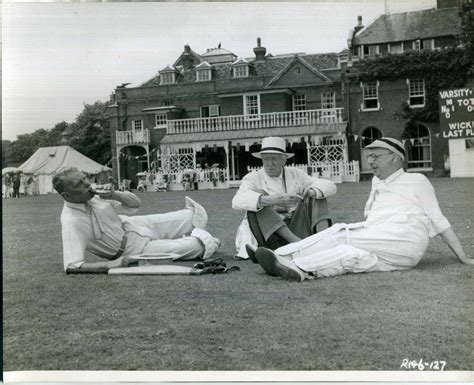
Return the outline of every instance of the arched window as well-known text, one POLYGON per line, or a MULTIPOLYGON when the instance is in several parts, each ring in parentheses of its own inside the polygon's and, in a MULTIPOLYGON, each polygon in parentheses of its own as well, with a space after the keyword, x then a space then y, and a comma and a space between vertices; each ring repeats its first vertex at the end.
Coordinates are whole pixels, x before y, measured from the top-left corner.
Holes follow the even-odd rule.
MULTIPOLYGON (((378 128, 374 127, 368 127, 362 131, 361 136, 360 144, 362 149, 377 139, 380 139, 383 135, 381 131, 378 128)), ((367 160, 363 153, 361 151, 361 172, 371 172, 367 160)))
POLYGON ((375 127, 368 127, 361 133, 362 137, 361 144, 362 148, 368 145, 377 139, 380 139, 382 136, 382 132, 378 129, 375 127))
POLYGON ((419 123, 406 129, 403 136, 406 141, 405 144, 405 148, 407 156, 407 169, 427 169, 432 167, 431 152, 431 138, 429 129, 419 123))

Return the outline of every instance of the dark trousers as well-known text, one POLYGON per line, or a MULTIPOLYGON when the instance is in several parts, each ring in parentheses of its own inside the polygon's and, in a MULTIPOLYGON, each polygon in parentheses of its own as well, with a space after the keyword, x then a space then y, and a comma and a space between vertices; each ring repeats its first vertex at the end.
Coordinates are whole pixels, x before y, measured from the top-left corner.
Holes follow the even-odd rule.
POLYGON ((329 215, 326 199, 322 199, 306 198, 299 203, 291 216, 283 219, 278 214, 272 207, 266 207, 256 212, 247 211, 247 217, 251 231, 256 239, 259 247, 266 247, 274 250, 289 243, 289 242, 275 233, 285 225, 296 235, 302 239, 314 234, 332 225, 332 221, 329 215))

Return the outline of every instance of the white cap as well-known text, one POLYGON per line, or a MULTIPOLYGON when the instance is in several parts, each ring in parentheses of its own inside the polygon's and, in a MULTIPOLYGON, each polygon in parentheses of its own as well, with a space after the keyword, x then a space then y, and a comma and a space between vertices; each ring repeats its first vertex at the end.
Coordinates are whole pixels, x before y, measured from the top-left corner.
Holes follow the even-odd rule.
POLYGON ((405 158, 405 152, 403 144, 398 140, 392 138, 384 137, 383 138, 375 140, 375 141, 365 147, 364 149, 379 148, 384 148, 389 150, 395 154, 401 157, 402 160, 406 159, 405 158))

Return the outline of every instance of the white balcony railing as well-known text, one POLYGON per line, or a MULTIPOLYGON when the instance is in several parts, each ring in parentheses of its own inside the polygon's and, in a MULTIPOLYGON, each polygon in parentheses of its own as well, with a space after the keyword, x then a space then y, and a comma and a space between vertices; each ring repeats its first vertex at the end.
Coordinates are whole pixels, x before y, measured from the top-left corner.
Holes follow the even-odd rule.
POLYGON ((149 143, 149 130, 140 130, 138 131, 116 131, 116 144, 119 145, 146 144, 149 143))
POLYGON ((263 128, 289 127, 309 125, 339 123, 343 123, 343 108, 335 108, 333 109, 324 109, 297 111, 267 113, 254 115, 242 115, 224 116, 208 118, 169 120, 167 128, 167 134, 201 133, 206 132, 237 130, 249 130, 263 128))

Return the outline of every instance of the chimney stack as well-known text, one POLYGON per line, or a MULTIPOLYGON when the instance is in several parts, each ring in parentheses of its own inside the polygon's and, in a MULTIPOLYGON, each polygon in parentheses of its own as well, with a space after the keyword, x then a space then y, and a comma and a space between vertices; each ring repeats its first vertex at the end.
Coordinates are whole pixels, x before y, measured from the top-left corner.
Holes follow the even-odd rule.
POLYGON ((257 47, 256 47, 253 49, 256 57, 255 61, 261 61, 265 60, 266 49, 265 47, 261 47, 261 37, 257 38, 257 47))
POLYGON ((354 35, 359 31, 364 28, 364 27, 362 23, 362 16, 358 16, 357 21, 358 19, 358 23, 357 25, 354 29, 354 35))
POLYGON ((186 70, 190 70, 192 69, 194 60, 191 54, 191 50, 189 45, 187 43, 184 47, 184 52, 182 56, 183 69, 186 70))

